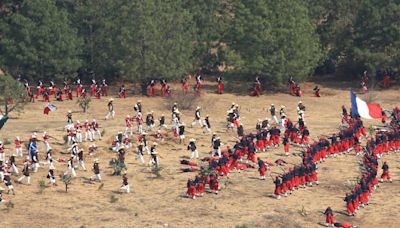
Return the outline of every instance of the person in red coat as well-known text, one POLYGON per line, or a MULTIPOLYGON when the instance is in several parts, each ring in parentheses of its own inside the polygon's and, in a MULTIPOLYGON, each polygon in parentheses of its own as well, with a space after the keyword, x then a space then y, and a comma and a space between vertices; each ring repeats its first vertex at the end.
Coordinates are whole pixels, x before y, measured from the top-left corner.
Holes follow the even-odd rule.
POLYGON ((104 96, 108 96, 107 88, 108 86, 105 79, 102 80, 101 90, 102 94, 100 95, 104 96))
POLYGON ((259 77, 256 77, 255 81, 254 82, 254 88, 252 94, 253 96, 257 96, 257 97, 261 95, 262 88, 261 87, 261 83, 259 79, 259 77))
POLYGON ((97 89, 97 85, 95 79, 92 79, 92 85, 90 86, 91 92, 91 96, 95 96, 97 89))
POLYGON ((286 156, 290 155, 289 154, 289 141, 288 137, 286 137, 283 139, 284 151, 286 156))
POLYGON ((383 164, 382 168, 383 172, 381 176, 381 177, 380 181, 382 182, 387 181, 392 182, 392 180, 390 176, 389 169, 389 167, 386 161, 383 164))
POLYGON ((302 93, 301 89, 299 84, 298 83, 295 87, 295 95, 299 97, 301 97, 302 93))
POLYGON ((189 89, 189 83, 187 79, 188 78, 184 78, 181 80, 182 86, 182 90, 184 94, 188 93, 189 89))
POLYGON ((332 211, 331 207, 329 207, 325 210, 324 214, 326 215, 326 226, 334 226, 333 209, 332 211))
POLYGON ((197 198, 196 197, 196 190, 194 182, 192 180, 188 179, 187 184, 187 196, 193 199, 197 198))
POLYGON ((265 176, 267 169, 267 168, 264 161, 262 160, 258 157, 257 159, 259 168, 258 171, 259 171, 260 179, 265 180, 265 176))
POLYGON ((151 80, 149 86, 149 91, 148 95, 151 96, 155 96, 155 87, 156 83, 155 80, 151 80))
POLYGON ((295 93, 295 83, 292 77, 291 76, 288 80, 289 88, 289 93, 290 95, 294 95, 295 93))
POLYGON ((217 92, 218 94, 222 94, 223 90, 223 82, 222 77, 217 77, 217 84, 218 82, 217 88, 217 92))
POLYGON ((382 110, 381 115, 382 115, 381 120, 382 124, 386 124, 387 116, 385 112, 385 111, 382 110))
POLYGON ((204 185, 204 181, 203 177, 198 176, 196 175, 194 182, 196 185, 196 189, 197 195, 202 196, 204 194, 205 190, 204 185))
POLYGON ((346 196, 344 200, 346 202, 347 208, 347 212, 349 216, 354 216, 355 214, 355 209, 353 205, 353 199, 354 201, 353 195, 347 194, 346 195, 346 196))
POLYGON ((81 80, 78 78, 76 82, 77 87, 76 88, 76 95, 77 97, 81 97, 81 92, 83 88, 83 85, 81 84, 81 80))
POLYGON ((314 93, 316 97, 320 97, 320 88, 317 86, 315 86, 314 90, 313 88, 314 92, 314 93))
POLYGON ((209 183, 211 191, 216 194, 218 194, 219 187, 218 178, 216 175, 210 175, 210 183, 209 183))
POLYGON ((274 194, 277 200, 278 198, 278 201, 281 197, 282 184, 282 180, 278 177, 280 176, 276 176, 276 178, 274 182, 275 186, 275 189, 274 194))
POLYGON ((334 223, 333 225, 334 227, 347 228, 356 228, 357 226, 345 223, 334 223))

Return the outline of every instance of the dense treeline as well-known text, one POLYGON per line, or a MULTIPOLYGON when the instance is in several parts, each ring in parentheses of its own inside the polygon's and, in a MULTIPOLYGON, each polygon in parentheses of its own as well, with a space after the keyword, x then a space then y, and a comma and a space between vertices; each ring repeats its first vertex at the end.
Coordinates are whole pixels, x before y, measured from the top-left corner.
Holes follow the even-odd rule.
POLYGON ((396 0, 252 0, 96 0, 3 0, 0 4, 0 69, 14 76, 21 75, 29 79, 73 77, 77 74, 137 81, 152 78, 179 79, 187 74, 202 72, 210 74, 217 73, 252 77, 256 75, 273 82, 282 83, 290 76, 300 80, 316 73, 333 73, 339 66, 347 76, 357 76, 365 69, 371 71, 390 68, 397 70, 400 64, 400 2, 396 0))

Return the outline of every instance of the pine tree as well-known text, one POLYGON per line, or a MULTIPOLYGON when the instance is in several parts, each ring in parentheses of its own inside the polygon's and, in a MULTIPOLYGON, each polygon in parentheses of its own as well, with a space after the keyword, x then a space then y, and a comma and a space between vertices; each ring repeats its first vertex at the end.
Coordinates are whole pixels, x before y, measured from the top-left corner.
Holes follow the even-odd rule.
POLYGON ((354 29, 354 41, 351 56, 355 66, 360 66, 373 72, 377 69, 384 69, 392 67, 398 67, 400 64, 400 25, 398 22, 400 15, 400 2, 395 0, 387 0, 383 1, 375 0, 366 0, 362 2, 355 22, 354 29))
POLYGON ((6 116, 11 112, 16 110, 17 111, 22 110, 22 109, 26 103, 25 100, 26 97, 25 94, 24 86, 16 80, 10 76, 8 75, 0 75, 0 114, 6 116))
POLYGON ((228 46, 225 50, 225 54, 229 64, 233 66, 235 71, 250 75, 258 75, 277 83, 281 83, 285 81, 287 77, 292 76, 299 79, 303 79, 310 75, 318 64, 322 56, 319 40, 315 31, 315 27, 311 22, 306 6, 299 0, 292 1, 290 0, 274 1, 254 0, 250 1, 242 0, 235 0, 233 4, 233 10, 234 16, 232 21, 230 31, 226 39, 228 46))
POLYGON ((74 19, 79 27, 79 32, 85 39, 85 65, 95 70, 97 74, 119 76, 129 80, 137 82, 151 78, 177 79, 192 69, 193 37, 193 29, 192 18, 188 10, 184 9, 182 0, 110 0, 106 1, 94 0, 75 0, 74 19))
POLYGON ((25 77, 38 78, 49 78, 58 75, 68 74, 77 70, 80 65, 79 57, 81 44, 80 39, 76 36, 76 31, 72 28, 66 11, 58 8, 53 0, 27 0, 25 1, 19 1, 13 5, 9 5, 9 9, 1 14, 0 27, 2 34, 0 41, 0 64, 7 72, 13 75, 21 74, 25 77))
POLYGON ((193 55, 193 62, 195 70, 199 70, 209 72, 216 72, 218 67, 221 63, 221 59, 218 52, 221 46, 221 40, 226 32, 228 23, 230 18, 230 6, 229 1, 211 0, 196 1, 190 0, 185 0, 184 7, 189 11, 192 16, 194 25, 195 26, 194 37, 195 45, 193 55))

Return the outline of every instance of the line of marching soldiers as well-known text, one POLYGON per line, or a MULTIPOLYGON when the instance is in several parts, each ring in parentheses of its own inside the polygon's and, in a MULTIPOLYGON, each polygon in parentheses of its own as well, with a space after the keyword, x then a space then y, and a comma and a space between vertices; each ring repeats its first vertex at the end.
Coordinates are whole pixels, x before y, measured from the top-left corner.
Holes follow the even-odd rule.
MULTIPOLYGON (((398 152, 400 148, 400 141, 399 124, 396 120, 396 112, 397 108, 395 108, 392 114, 392 125, 393 130, 389 131, 378 129, 375 132, 375 138, 370 138, 364 148, 365 152, 362 162, 363 166, 363 170, 362 177, 355 186, 351 193, 346 194, 344 200, 346 203, 346 211, 349 216, 355 216, 356 212, 361 208, 363 208, 368 205, 369 199, 373 192, 375 190, 379 187, 378 174, 378 165, 379 167, 378 159, 382 157, 386 153, 391 151, 398 152)), ((324 213, 326 216, 326 226, 343 227, 357 227, 352 225, 339 223, 335 222, 333 216, 333 211, 329 206, 324 213)), ((392 182, 392 180, 389 171, 389 165, 385 160, 381 166, 382 172, 380 178, 380 182, 392 182)), ((362 129, 363 133, 365 136, 365 129, 362 129)), ((360 154, 359 150, 356 154, 360 154)))
MULTIPOLYGON (((57 87, 56 83, 51 79, 47 88, 41 79, 37 84, 36 96, 33 92, 27 80, 23 80, 19 78, 18 81, 24 84, 26 92, 31 102, 33 102, 41 96, 43 97, 43 101, 50 102, 50 96, 54 95, 57 101, 63 101, 63 95, 65 95, 67 99, 72 100, 73 98, 73 92, 69 82, 66 78, 63 83, 63 88, 57 87)), ((76 97, 84 97, 88 96, 90 90, 90 96, 95 96, 98 100, 102 96, 108 96, 108 86, 104 78, 101 83, 97 83, 95 79, 92 79, 92 84, 87 88, 84 86, 82 80, 78 78, 74 83, 76 88, 76 97)), ((125 97, 125 89, 124 85, 121 85, 119 93, 119 97, 125 97)))
MULTIPOLYGON (((375 139, 369 139, 365 148, 365 153, 363 161, 363 165, 365 169, 362 178, 351 193, 347 194, 344 200, 346 202, 347 212, 349 216, 354 216, 359 208, 368 205, 369 197, 375 189, 379 186, 378 177, 378 159, 382 157, 384 153, 387 153, 391 151, 399 151, 400 141, 400 135, 398 131, 382 132, 384 131, 377 131, 375 139)), ((389 171, 389 167, 388 163, 384 160, 382 167, 382 174, 380 177, 381 182, 387 181, 392 182, 389 171)))
POLYGON ((350 151, 354 148, 358 154, 360 150, 360 146, 359 139, 361 135, 366 135, 362 121, 358 117, 350 122, 349 128, 340 132, 338 135, 334 134, 328 138, 321 137, 318 142, 314 142, 310 147, 303 152, 303 162, 301 166, 296 166, 288 172, 282 175, 280 179, 277 175, 275 182, 275 189, 274 193, 276 198, 279 199, 282 193, 286 196, 288 191, 291 192, 294 188, 303 187, 306 185, 312 186, 313 183, 318 184, 318 181, 316 169, 317 168, 316 163, 321 162, 329 156, 335 156, 350 151))
POLYGON ((361 120, 358 120, 346 130, 342 131, 337 135, 335 134, 331 137, 329 137, 330 141, 326 138, 319 138, 319 141, 313 143, 303 151, 303 163, 297 166, 280 176, 276 176, 275 182, 275 189, 274 194, 277 199, 280 199, 281 195, 287 196, 288 192, 290 195, 294 189, 303 188, 306 186, 311 186, 315 184, 319 185, 317 173, 317 163, 324 161, 329 156, 333 156, 351 151, 353 147, 357 148, 359 145, 359 140, 355 136, 362 132, 364 128, 361 120))

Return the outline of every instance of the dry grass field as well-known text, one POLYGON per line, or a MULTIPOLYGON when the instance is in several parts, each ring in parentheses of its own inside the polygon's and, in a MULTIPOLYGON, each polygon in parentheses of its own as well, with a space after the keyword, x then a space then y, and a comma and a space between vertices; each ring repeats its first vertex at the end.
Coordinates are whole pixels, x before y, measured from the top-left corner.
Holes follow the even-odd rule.
MULTIPOLYGON (((33 131, 37 131, 40 137, 45 130, 55 138, 49 141, 55 151, 54 158, 67 157, 63 138, 67 110, 72 109, 74 120, 97 119, 105 133, 102 140, 95 143, 99 146, 98 154, 92 158, 85 152, 86 167, 91 167, 94 157, 99 158, 104 186, 99 189, 100 183, 88 183, 87 178, 92 175, 90 169, 86 172, 79 170, 67 194, 62 183, 58 178, 58 186, 48 186, 41 195, 39 191, 39 180, 46 180, 47 169, 41 167, 37 173, 32 174, 32 185, 15 184, 16 176, 13 180, 16 192, 15 196, 4 194, 4 198, 14 204, 14 208, 7 208, 5 204, 0 204, 0 227, 233 227, 237 226, 250 227, 320 227, 325 219, 323 212, 327 206, 333 207, 336 220, 358 225, 360 227, 398 227, 400 220, 396 211, 400 211, 400 154, 391 154, 382 158, 388 161, 394 183, 384 184, 372 195, 369 206, 360 210, 356 217, 349 217, 343 214, 345 209, 344 196, 349 191, 348 182, 359 177, 360 173, 358 162, 360 158, 352 154, 327 159, 318 169, 320 185, 295 191, 293 195, 277 200, 271 197, 274 187, 270 178, 264 181, 258 179, 257 169, 248 169, 241 173, 232 172, 229 179, 222 177, 220 184, 222 189, 218 195, 207 194, 194 200, 185 197, 187 179, 195 177, 195 173, 181 173, 177 171, 181 166, 179 160, 190 155, 185 145, 179 145, 175 138, 159 144, 160 161, 163 168, 160 178, 154 178, 147 166, 141 165, 135 157, 133 148, 127 151, 126 159, 132 194, 119 194, 118 190, 121 184, 121 176, 111 176, 112 170, 108 166, 108 162, 117 155, 108 149, 115 134, 125 128, 124 118, 128 114, 133 115, 133 106, 137 99, 142 99, 144 113, 154 109, 156 120, 163 112, 167 117, 167 122, 170 123, 170 108, 166 107, 164 98, 157 97, 153 98, 133 96, 124 99, 115 99, 116 119, 105 121, 106 109, 108 99, 94 100, 87 114, 81 113, 75 101, 54 102, 58 109, 47 116, 43 115, 44 102, 37 102, 26 106, 23 113, 12 113, 11 118, 0 132, 0 139, 12 141, 17 134, 26 142, 33 131)), ((217 132, 225 145, 233 145, 236 133, 225 133, 225 118, 228 107, 234 102, 241 106, 241 115, 245 128, 245 132, 255 131, 256 120, 269 116, 265 109, 272 103, 286 106, 290 119, 296 119, 296 106, 299 98, 283 94, 268 94, 257 98, 253 97, 228 94, 220 95, 209 93, 204 95, 194 104, 203 107, 202 116, 209 114, 213 131, 217 132)), ((349 90, 322 88, 322 98, 316 98, 311 94, 312 85, 303 85, 306 90, 301 99, 307 108, 305 119, 313 140, 319 135, 337 132, 342 104, 350 105, 349 90)), ((397 89, 375 92, 374 99, 387 109, 400 105, 400 94, 397 89)), ((197 144, 201 156, 208 156, 210 135, 204 135, 198 126, 194 128, 187 128, 187 139, 192 137, 197 139, 197 144)), ((283 147, 257 154, 263 159, 272 162, 280 158, 292 163, 299 163, 302 159, 294 154, 283 158, 283 147)), ((183 121, 188 124, 193 120, 194 110, 183 112, 183 121)), ((57 176, 66 170, 66 163, 55 163, 57 176)), ((365 126, 380 125, 379 121, 364 121, 365 126)), ((39 142, 40 157, 44 159, 44 144, 39 142)), ((8 155, 14 152, 14 144, 9 144, 6 151, 8 155)), ((281 168, 273 166, 271 171, 282 172, 281 168)), ((18 160, 18 168, 22 170, 22 162, 18 160)), ((90 143, 82 143, 82 147, 87 148, 90 143)), ((291 147, 292 152, 296 152, 297 148, 291 147)), ((150 156, 145 155, 146 163, 150 156)), ((150 143, 154 139, 149 137, 150 143)))

